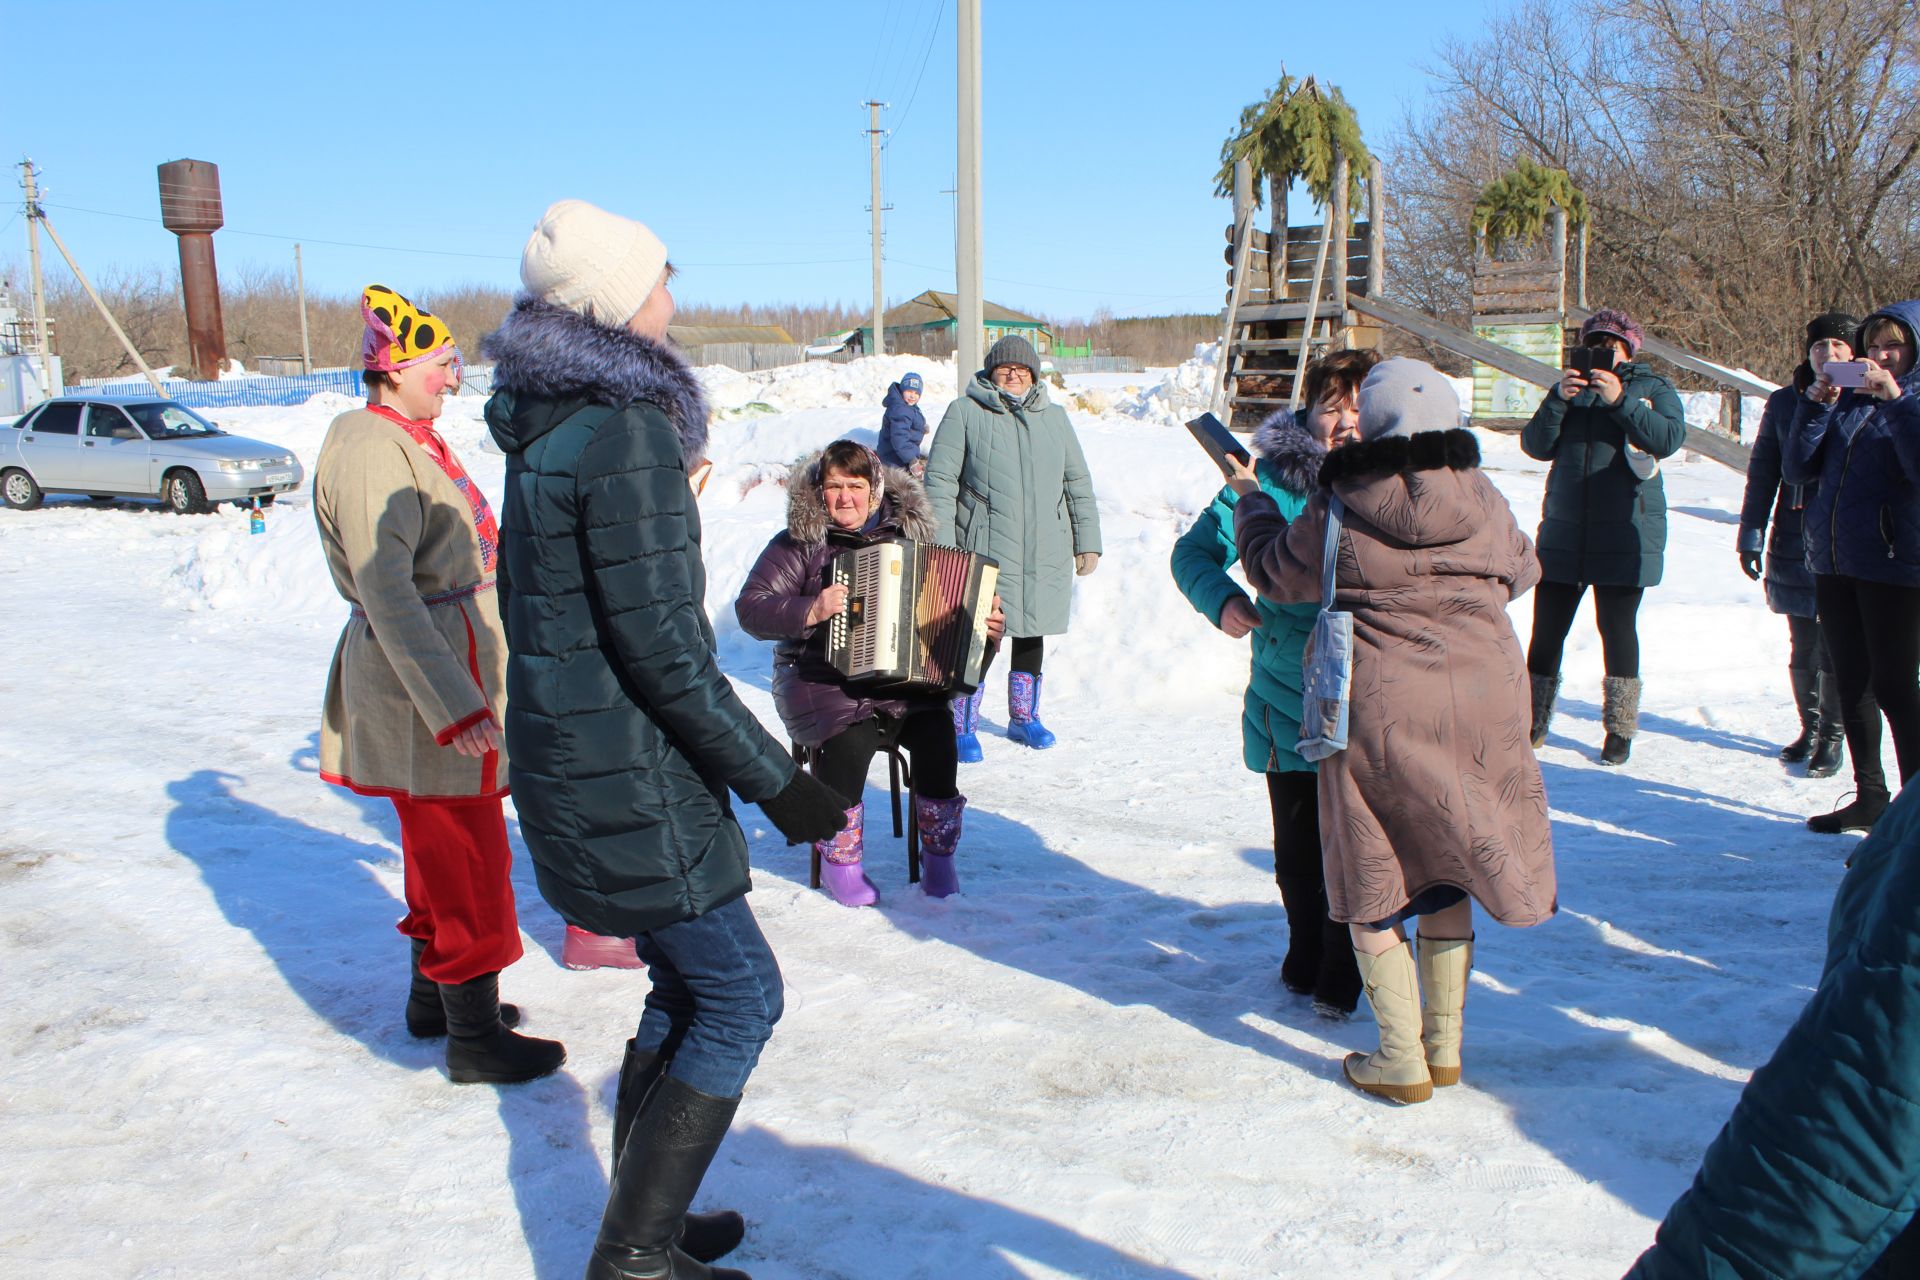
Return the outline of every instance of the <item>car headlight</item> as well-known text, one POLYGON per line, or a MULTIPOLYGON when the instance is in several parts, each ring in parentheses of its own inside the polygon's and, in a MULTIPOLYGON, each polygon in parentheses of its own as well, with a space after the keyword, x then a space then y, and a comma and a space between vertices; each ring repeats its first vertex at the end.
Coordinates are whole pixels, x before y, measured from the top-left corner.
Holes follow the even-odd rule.
POLYGON ((257 460, 236 460, 222 459, 217 462, 218 467, 222 472, 235 473, 244 472, 260 468, 263 464, 257 460))

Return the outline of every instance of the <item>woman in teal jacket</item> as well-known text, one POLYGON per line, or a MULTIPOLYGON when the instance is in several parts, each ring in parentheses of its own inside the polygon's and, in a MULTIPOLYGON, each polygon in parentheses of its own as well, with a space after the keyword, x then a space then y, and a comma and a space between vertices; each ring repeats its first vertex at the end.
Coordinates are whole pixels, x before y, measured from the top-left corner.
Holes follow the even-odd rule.
MULTIPOLYGON (((1236 492, 1225 486, 1174 547, 1171 563, 1177 587, 1207 620, 1233 638, 1251 636, 1251 669, 1241 718, 1245 766, 1266 778, 1273 818, 1275 875, 1288 921, 1288 948, 1280 978, 1289 991, 1312 995, 1317 1013, 1346 1018, 1357 1006, 1361 985, 1346 926, 1330 920, 1321 855, 1315 766, 1295 753, 1301 717, 1303 650, 1318 610, 1313 604, 1283 605, 1249 595, 1226 571, 1239 559, 1232 532, 1236 492)), ((1357 389, 1379 357, 1371 351, 1334 353, 1309 368, 1304 385, 1307 410, 1276 412, 1257 429, 1252 442, 1260 484, 1289 519, 1297 515, 1316 486, 1320 464, 1330 445, 1357 437, 1357 389)))
POLYGON ((1903 791, 1854 853, 1830 914, 1828 954, 1818 988, 1769 1061, 1754 1073, 1725 1126, 1708 1148, 1692 1186, 1674 1203, 1628 1280, 1773 1280, 1777 1277, 1890 1280, 1920 1274, 1920 1104, 1920 838, 1920 786, 1903 791))
MULTIPOLYGON (((1008 738, 1039 750, 1052 746, 1056 738, 1038 719, 1044 636, 1064 633, 1068 628, 1073 576, 1092 573, 1101 553, 1099 518, 1086 460, 1066 411, 1050 402, 1033 347, 1021 337, 1005 337, 988 350, 984 367, 946 411, 932 443, 924 483, 937 525, 936 540, 993 558, 1000 566, 998 588, 1010 643, 1008 738)), ((961 762, 981 760, 976 721, 982 693, 977 691, 952 703, 961 762)))

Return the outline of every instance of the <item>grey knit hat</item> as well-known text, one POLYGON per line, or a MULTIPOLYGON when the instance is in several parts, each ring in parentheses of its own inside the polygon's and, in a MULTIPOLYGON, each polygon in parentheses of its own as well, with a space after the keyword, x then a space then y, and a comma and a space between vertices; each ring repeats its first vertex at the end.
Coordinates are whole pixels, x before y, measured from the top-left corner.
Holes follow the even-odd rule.
POLYGON ((1435 368, 1424 362, 1407 358, 1392 358, 1379 363, 1368 373, 1358 392, 1359 432, 1364 441, 1390 436, 1408 437, 1420 432, 1445 431, 1460 426, 1459 398, 1451 382, 1435 368))
POLYGON ((983 371, 991 377, 991 371, 1002 365, 1022 365, 1029 369, 1035 382, 1039 382, 1042 375, 1039 358, 1031 344, 1024 338, 1014 335, 1008 335, 996 341, 986 354, 983 371))

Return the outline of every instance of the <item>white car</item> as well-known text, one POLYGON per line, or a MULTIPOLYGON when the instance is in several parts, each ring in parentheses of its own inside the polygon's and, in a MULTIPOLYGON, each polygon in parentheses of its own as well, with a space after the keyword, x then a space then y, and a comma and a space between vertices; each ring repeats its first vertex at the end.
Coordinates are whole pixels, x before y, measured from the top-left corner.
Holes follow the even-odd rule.
POLYGON ((115 497, 157 498, 169 509, 181 514, 204 513, 223 502, 270 504, 277 495, 297 489, 304 477, 303 468, 290 449, 228 434, 186 407, 165 398, 119 399, 63 396, 44 402, 0 432, 0 500, 13 509, 34 510, 49 492, 81 493, 102 500, 115 497))

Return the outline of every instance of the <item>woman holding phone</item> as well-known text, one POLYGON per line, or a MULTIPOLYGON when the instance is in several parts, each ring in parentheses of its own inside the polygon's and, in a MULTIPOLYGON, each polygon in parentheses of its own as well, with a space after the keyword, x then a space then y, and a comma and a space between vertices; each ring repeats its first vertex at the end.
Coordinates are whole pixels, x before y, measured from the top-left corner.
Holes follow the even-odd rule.
POLYGON ((1641 689, 1636 615, 1645 589, 1661 582, 1666 538, 1666 504, 1657 462, 1680 449, 1687 431, 1682 406, 1670 382, 1635 360, 1644 339, 1642 327, 1623 311, 1605 308, 1589 315, 1559 386, 1547 395, 1522 432, 1522 448, 1529 457, 1551 462, 1537 541, 1542 580, 1535 592, 1534 619, 1527 657, 1532 701, 1532 745, 1543 745, 1560 685, 1564 644, 1583 595, 1592 586, 1604 657, 1602 765, 1625 764, 1636 732, 1641 689))
POLYGON ((1920 378, 1915 372, 1916 331, 1920 329, 1920 300, 1909 300, 1876 311, 1861 326, 1853 346, 1863 360, 1826 363, 1803 395, 1782 456, 1782 476, 1789 484, 1819 484, 1806 512, 1806 547, 1824 639, 1832 660, 1857 785, 1853 802, 1809 820, 1809 829, 1826 834, 1870 830, 1890 800, 1880 761, 1879 704, 1892 729, 1902 785, 1920 768, 1920 489, 1920 378))

